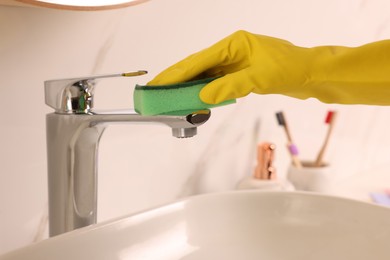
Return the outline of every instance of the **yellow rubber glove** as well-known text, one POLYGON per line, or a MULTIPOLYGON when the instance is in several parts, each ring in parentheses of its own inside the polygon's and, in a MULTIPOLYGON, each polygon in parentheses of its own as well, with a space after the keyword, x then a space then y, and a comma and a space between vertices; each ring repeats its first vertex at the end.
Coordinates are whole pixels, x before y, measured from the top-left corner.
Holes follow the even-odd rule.
POLYGON ((200 93, 200 97, 205 103, 215 104, 226 100, 238 98, 245 96, 252 92, 259 94, 281 94, 301 99, 313 97, 326 103, 357 104, 390 105, 390 40, 376 42, 358 47, 324 46, 309 48, 298 47, 287 41, 266 36, 252 34, 245 31, 238 31, 210 47, 192 55, 165 70, 152 80, 148 85, 160 85, 177 83, 199 78, 218 76, 223 76, 206 85, 200 93))

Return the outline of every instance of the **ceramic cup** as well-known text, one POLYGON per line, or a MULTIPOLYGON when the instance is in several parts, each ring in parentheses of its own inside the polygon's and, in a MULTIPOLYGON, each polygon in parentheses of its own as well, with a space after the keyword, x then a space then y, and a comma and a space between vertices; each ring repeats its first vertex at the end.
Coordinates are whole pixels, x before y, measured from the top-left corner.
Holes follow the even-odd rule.
POLYGON ((325 163, 319 166, 315 166, 314 162, 307 161, 303 161, 301 169, 296 167, 297 166, 291 165, 289 166, 287 174, 287 178, 292 184, 296 190, 309 191, 317 192, 326 193, 331 189, 333 180, 335 179, 335 173, 332 168, 329 164, 325 163))

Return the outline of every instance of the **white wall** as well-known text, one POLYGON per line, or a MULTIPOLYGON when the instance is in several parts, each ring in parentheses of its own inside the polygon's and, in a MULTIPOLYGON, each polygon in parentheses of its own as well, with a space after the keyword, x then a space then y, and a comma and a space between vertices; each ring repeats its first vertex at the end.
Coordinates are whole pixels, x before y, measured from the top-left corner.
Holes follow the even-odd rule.
MULTIPOLYGON (((215 0, 152 0, 144 4, 124 9, 98 12, 76 12, 34 8, 0 6, 0 119, 0 254, 28 244, 45 236, 47 204, 45 137, 45 114, 51 111, 44 103, 43 80, 142 69, 148 69, 149 75, 135 79, 116 79, 102 82, 97 91, 97 108, 124 108, 132 106, 132 87, 137 83, 145 83, 164 68, 192 53, 208 46, 238 29, 283 38, 302 46, 333 44, 354 46, 390 37, 390 2, 386 0, 298 0, 294 1, 276 0, 243 0, 237 1, 215 0)), ((390 107, 324 105, 315 100, 302 101, 276 95, 262 96, 249 95, 235 105, 214 109, 211 120, 199 129, 198 137, 179 141, 171 137, 169 129, 162 126, 136 125, 110 126, 102 138, 99 161, 99 221, 127 214, 193 194, 233 189, 238 180, 252 171, 253 148, 257 141, 272 141, 278 145, 277 166, 281 177, 289 164, 288 155, 284 148, 285 138, 283 131, 277 126, 274 113, 284 109, 303 158, 314 159, 325 134, 324 117, 328 109, 336 108, 341 112, 326 159, 336 167, 337 173, 346 176, 390 162, 390 107), (261 121, 260 133, 253 133, 257 119, 261 121)))

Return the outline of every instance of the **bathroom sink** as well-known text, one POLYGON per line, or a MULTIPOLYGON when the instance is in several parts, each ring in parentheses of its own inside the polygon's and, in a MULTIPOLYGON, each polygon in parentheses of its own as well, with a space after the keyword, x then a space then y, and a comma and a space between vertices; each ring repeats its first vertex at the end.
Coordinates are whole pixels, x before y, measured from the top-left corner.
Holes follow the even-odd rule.
POLYGON ((230 192, 195 196, 184 200, 134 215, 69 232, 12 252, 2 256, 0 260, 43 259, 92 259, 96 260, 111 259, 221 259, 225 260, 230 259, 248 260, 253 259, 282 260, 291 259, 298 260, 373 259, 377 260, 390 259, 390 250, 388 244, 390 240, 390 209, 363 202, 311 193, 285 192, 234 191, 230 192))

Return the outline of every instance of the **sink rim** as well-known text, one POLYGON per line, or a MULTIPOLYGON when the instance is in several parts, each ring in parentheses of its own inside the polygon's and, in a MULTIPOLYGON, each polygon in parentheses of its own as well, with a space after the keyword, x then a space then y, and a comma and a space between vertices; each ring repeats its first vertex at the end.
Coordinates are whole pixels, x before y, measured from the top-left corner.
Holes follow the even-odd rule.
POLYGON ((329 201, 337 201, 343 203, 348 203, 360 207, 371 208, 377 211, 382 211, 390 215, 390 208, 380 205, 359 200, 332 195, 309 192, 295 191, 272 191, 250 190, 232 190, 234 191, 229 191, 201 194, 184 198, 168 203, 123 216, 85 227, 63 234, 50 238, 41 241, 6 253, 4 255, 0 255, 0 259, 11 255, 20 253, 26 250, 32 250, 37 247, 47 247, 54 242, 54 246, 60 240, 68 240, 82 236, 92 232, 98 232, 103 229, 108 229, 123 226, 135 225, 139 222, 147 221, 149 219, 157 218, 167 213, 183 210, 184 212, 186 210, 185 206, 194 203, 203 203, 209 200, 222 198, 222 200, 240 196, 244 198, 249 197, 254 198, 268 196, 288 199, 311 198, 329 201))

